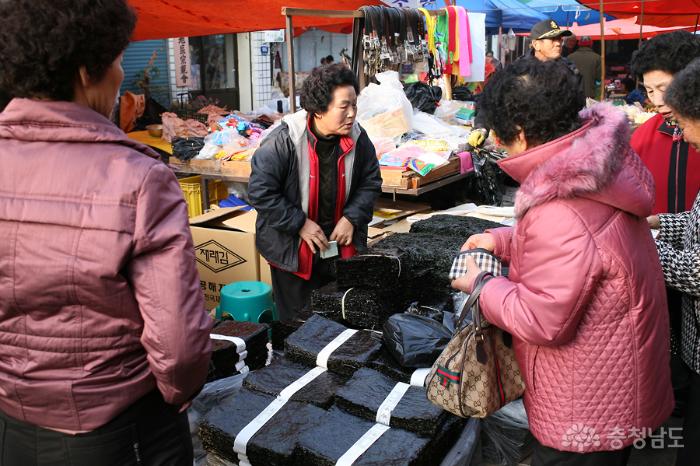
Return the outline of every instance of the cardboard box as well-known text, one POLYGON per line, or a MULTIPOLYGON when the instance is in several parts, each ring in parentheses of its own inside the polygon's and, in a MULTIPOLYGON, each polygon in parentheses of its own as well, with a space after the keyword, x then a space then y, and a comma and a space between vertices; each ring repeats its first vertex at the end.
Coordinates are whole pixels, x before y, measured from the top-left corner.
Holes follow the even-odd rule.
POLYGON ((207 309, 211 309, 219 304, 221 288, 230 283, 238 281, 258 281, 260 277, 260 260, 255 244, 255 231, 256 211, 244 211, 239 207, 218 209, 190 219, 191 232, 193 238, 196 261, 200 276, 200 284, 205 297, 205 304, 207 309))

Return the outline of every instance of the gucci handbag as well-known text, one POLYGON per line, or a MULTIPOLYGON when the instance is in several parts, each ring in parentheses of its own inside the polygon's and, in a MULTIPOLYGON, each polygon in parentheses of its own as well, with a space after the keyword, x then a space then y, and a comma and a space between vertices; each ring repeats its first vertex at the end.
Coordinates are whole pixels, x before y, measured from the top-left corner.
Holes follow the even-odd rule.
POLYGON ((489 252, 484 250, 471 250, 460 253, 454 261, 451 278, 455 278, 466 273, 464 258, 470 254, 484 271, 477 277, 473 291, 464 304, 452 338, 432 367, 427 379, 427 397, 433 403, 458 416, 483 418, 493 413, 506 404, 522 396, 525 386, 512 347, 512 338, 509 334, 482 320, 479 304, 479 295, 484 284, 495 275, 500 273, 500 261, 489 252), (471 323, 466 319, 471 316, 471 323))

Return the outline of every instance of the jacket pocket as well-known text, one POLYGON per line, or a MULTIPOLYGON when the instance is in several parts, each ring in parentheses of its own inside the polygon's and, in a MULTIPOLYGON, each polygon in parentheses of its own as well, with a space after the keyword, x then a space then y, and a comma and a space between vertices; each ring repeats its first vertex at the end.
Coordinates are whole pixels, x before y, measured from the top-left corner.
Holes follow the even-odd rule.
POLYGON ((526 382, 526 388, 533 394, 537 392, 536 367, 537 360, 540 350, 540 346, 534 346, 529 349, 528 353, 528 357, 526 371, 528 380, 526 382))

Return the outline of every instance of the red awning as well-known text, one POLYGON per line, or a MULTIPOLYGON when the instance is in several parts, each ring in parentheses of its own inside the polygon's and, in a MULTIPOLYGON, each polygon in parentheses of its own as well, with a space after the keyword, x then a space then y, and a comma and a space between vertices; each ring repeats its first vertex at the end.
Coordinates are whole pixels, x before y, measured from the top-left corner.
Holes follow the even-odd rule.
MULTIPOLYGON (((365 5, 380 5, 379 0, 276 0, 254 1, 226 0, 129 0, 130 4, 134 7, 138 15, 138 23, 132 40, 136 41, 141 40, 245 32, 285 28, 285 18, 281 13, 282 7, 291 7, 313 9, 353 10, 365 5)), ((294 17, 293 24, 295 28, 310 27, 321 27, 330 25, 338 30, 351 28, 352 20, 332 18, 304 17, 294 17)))
MULTIPOLYGON (((604 28, 606 40, 638 39, 640 35, 640 26, 637 22, 637 17, 607 21, 604 22, 604 28)), ((601 40, 600 25, 595 23, 579 26, 574 22, 574 26, 566 28, 572 31, 577 37, 588 36, 593 40, 601 40)), ((642 28, 642 37, 647 38, 652 37, 663 33, 681 29, 689 29, 682 27, 672 27, 664 28, 653 26, 644 25, 642 28)))
MULTIPOLYGON (((604 0, 604 13, 617 17, 624 17, 637 16, 643 24, 662 27, 681 26, 695 26, 700 16, 700 0, 654 0, 636 1, 604 0), (644 3, 644 15, 642 19, 642 3, 644 3)), ((593 0, 579 0, 579 2, 592 9, 599 10, 599 1, 593 0)))

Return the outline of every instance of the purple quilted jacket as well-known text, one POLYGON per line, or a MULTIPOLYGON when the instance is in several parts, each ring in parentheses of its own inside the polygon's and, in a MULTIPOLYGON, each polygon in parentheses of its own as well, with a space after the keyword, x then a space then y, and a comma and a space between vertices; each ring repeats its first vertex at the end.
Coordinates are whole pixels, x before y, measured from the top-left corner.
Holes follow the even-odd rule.
POLYGON ((510 276, 493 279, 483 287, 480 302, 487 320, 513 334, 517 358, 526 383, 525 404, 532 433, 545 446, 566 451, 585 452, 621 449, 662 424, 672 411, 673 401, 669 367, 669 326, 663 277, 658 257, 645 217, 651 213, 654 191, 652 177, 628 144, 629 130, 625 115, 604 103, 581 113, 586 123, 576 132, 500 162, 503 169, 522 184, 516 198, 516 227, 492 230, 497 242, 496 255, 510 262, 510 276))
POLYGON ((151 150, 126 138, 125 134, 104 117, 86 107, 72 103, 14 99, 0 115, 0 351, 0 409, 9 416, 41 426, 68 431, 90 431, 106 423, 146 393, 158 388, 168 403, 180 404, 189 399, 204 383, 210 355, 209 331, 212 323, 204 310, 183 196, 172 172, 157 159, 151 150))

